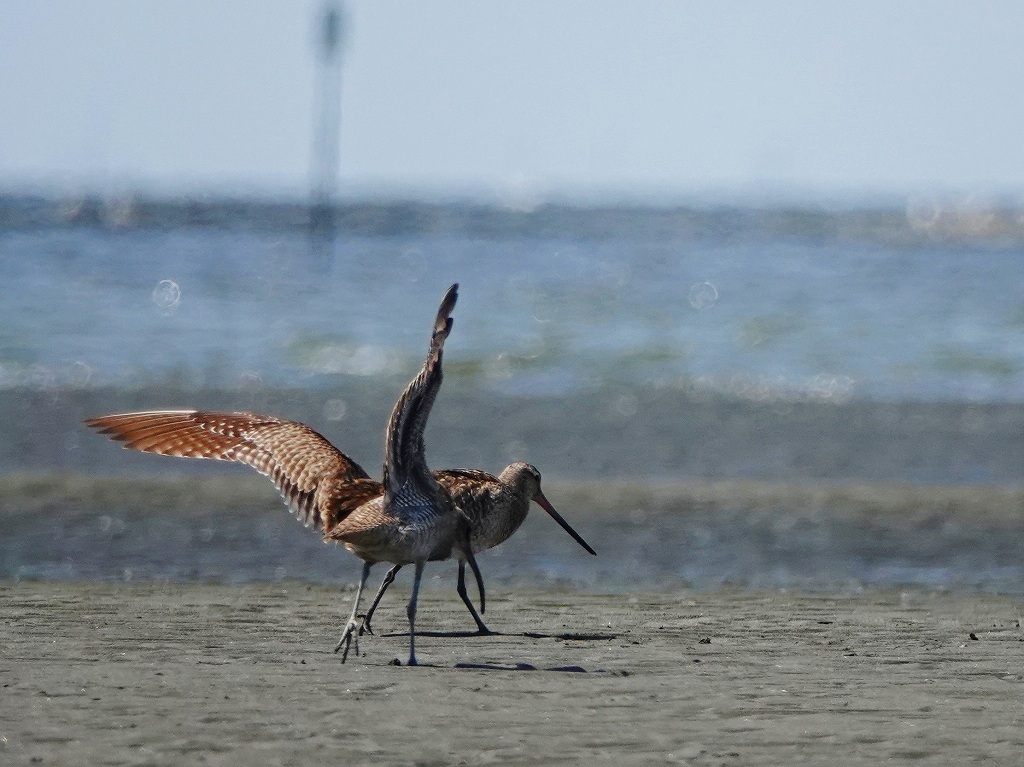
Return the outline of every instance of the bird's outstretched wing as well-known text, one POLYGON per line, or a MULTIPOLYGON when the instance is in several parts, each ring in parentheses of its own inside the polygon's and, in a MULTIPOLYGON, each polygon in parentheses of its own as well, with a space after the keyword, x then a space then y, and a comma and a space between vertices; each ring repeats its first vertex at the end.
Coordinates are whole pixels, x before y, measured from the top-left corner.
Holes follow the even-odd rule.
POLYGON ((132 449, 164 455, 242 462, 270 477, 293 513, 307 526, 322 530, 331 528, 345 514, 338 507, 348 493, 361 501, 382 493, 382 486, 371 479, 357 463, 339 451, 325 438, 304 424, 257 414, 210 412, 191 410, 166 410, 109 415, 85 420, 87 425, 132 449))
POLYGON ((432 406, 442 382, 442 360, 444 343, 452 328, 453 321, 450 315, 454 308, 458 297, 458 284, 451 286, 442 299, 433 329, 428 355, 419 373, 410 383, 397 401, 388 423, 385 442, 384 487, 391 498, 399 498, 403 493, 424 492, 430 494, 430 486, 435 484, 426 465, 423 435, 432 406))

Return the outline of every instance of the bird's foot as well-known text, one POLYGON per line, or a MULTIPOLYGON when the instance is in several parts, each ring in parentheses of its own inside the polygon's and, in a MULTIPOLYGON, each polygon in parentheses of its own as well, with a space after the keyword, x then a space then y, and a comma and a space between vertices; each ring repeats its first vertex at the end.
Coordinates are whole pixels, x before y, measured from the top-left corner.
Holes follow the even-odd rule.
POLYGON ((484 636, 492 635, 496 633, 488 628, 487 626, 478 615, 474 614, 473 616, 477 629, 477 635, 484 636))
POLYGON ((364 634, 375 635, 372 629, 370 621, 369 616, 361 615, 356 617, 358 617, 362 619, 358 632, 361 637, 364 634))
POLYGON ((334 649, 335 654, 343 649, 342 663, 345 663, 350 650, 354 642, 355 657, 359 655, 359 648, 358 637, 361 632, 359 631, 360 625, 353 619, 348 622, 337 645, 334 649))

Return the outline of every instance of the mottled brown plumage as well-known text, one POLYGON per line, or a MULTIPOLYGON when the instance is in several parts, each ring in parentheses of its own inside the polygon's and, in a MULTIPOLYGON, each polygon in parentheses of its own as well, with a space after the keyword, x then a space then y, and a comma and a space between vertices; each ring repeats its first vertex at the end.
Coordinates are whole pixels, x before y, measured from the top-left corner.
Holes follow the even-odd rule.
POLYGON ((468 548, 468 520, 453 504, 449 494, 426 467, 423 432, 442 380, 443 345, 452 327, 451 313, 458 297, 456 284, 444 296, 437 315, 426 362, 395 404, 385 436, 384 482, 373 481, 361 467, 306 425, 271 417, 246 413, 215 413, 191 410, 157 411, 112 415, 86 420, 86 424, 133 449, 173 456, 239 461, 270 477, 293 513, 307 525, 322 532, 325 540, 342 544, 365 562, 351 615, 335 651, 344 648, 343 662, 357 633, 356 612, 371 566, 379 561, 417 565, 413 591, 407 611, 410 624, 410 664, 415 664, 415 609, 424 563, 450 557, 454 548, 468 548))
POLYGON ((321 435, 305 425, 269 416, 241 412, 231 413, 177 410, 118 414, 89 419, 84 423, 131 449, 170 456, 236 461, 246 464, 272 479, 292 513, 307 526, 319 531, 330 530, 363 502, 383 494, 383 484, 374 480, 353 460, 339 451, 321 435))
MULTIPOLYGON (((515 533, 527 516, 531 501, 536 502, 585 549, 592 554, 597 554, 574 529, 555 510, 541 491, 541 475, 535 467, 525 462, 516 462, 506 467, 497 477, 484 471, 468 469, 441 470, 433 473, 438 482, 449 494, 453 503, 469 520, 469 546, 456 546, 459 561, 458 593, 469 610, 480 633, 490 633, 467 596, 465 586, 465 565, 468 560, 473 569, 480 589, 481 613, 485 611, 485 598, 482 580, 472 554, 497 546, 515 533)), ((396 564, 385 577, 364 619, 363 630, 369 630, 375 609, 400 568, 402 564, 396 564)))
POLYGON ((450 494, 455 505, 469 518, 470 524, 472 553, 476 553, 496 546, 508 539, 520 526, 528 514, 530 502, 536 502, 585 549, 592 554, 596 553, 554 509, 541 490, 541 474, 535 467, 525 462, 516 462, 506 467, 498 477, 483 471, 460 469, 437 472, 438 481, 450 494))

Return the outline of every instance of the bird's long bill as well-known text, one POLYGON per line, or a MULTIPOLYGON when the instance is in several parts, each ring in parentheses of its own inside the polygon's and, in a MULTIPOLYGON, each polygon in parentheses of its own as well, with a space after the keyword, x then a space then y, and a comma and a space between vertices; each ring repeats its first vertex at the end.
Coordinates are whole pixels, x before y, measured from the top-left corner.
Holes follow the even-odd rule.
POLYGON ((596 555, 596 551, 591 547, 551 505, 539 490, 533 500, 545 510, 573 539, 592 555, 596 555))

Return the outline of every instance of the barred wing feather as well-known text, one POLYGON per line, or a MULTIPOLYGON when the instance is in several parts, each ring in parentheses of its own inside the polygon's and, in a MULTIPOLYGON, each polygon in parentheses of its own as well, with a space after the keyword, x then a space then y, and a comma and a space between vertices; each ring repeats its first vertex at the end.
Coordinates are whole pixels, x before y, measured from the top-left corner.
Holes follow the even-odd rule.
POLYGON ((333 486, 369 478, 365 471, 318 433, 303 424, 273 417, 240 412, 232 413, 207 412, 194 410, 173 410, 116 414, 85 420, 87 425, 132 449, 164 455, 241 462, 271 478, 292 512, 307 526, 322 530, 331 523, 331 510, 317 507, 317 489, 325 479, 331 479, 333 486))

